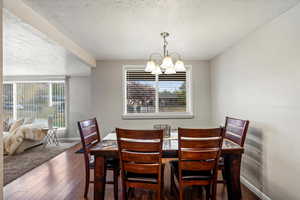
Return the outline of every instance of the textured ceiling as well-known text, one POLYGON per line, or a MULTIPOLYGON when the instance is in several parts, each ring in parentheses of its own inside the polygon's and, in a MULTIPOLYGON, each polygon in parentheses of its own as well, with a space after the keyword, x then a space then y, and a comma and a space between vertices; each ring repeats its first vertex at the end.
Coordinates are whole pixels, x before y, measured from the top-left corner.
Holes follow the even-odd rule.
POLYGON ((294 6, 300 1, 298 0, 62 0, 24 0, 24 2, 34 9, 38 13, 45 17, 61 31, 91 53, 98 59, 102 60, 109 59, 147 59, 150 53, 156 51, 161 51, 161 40, 159 33, 163 31, 167 31, 171 33, 169 44, 170 51, 174 51, 182 54, 185 59, 209 59, 222 52, 227 48, 233 45, 260 26, 294 6))
POLYGON ((90 73, 90 68, 76 57, 35 29, 7 11, 6 9, 3 16, 4 52, 4 66, 3 73, 5 76, 24 75, 86 75, 90 73))

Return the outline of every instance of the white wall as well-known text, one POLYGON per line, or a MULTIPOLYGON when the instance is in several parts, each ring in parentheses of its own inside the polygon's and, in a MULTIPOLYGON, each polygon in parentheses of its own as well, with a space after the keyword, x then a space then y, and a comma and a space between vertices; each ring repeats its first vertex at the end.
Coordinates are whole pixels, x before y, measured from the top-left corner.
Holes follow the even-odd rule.
POLYGON ((171 125, 174 127, 194 127, 209 126, 211 121, 210 76, 210 69, 207 61, 197 61, 185 62, 188 64, 192 65, 193 95, 194 119, 166 119, 164 120, 160 119, 126 120, 122 119, 123 110, 122 93, 122 65, 142 65, 146 63, 146 61, 131 61, 121 60, 119 61, 98 61, 96 68, 92 70, 92 114, 98 118, 101 129, 101 134, 106 135, 109 131, 113 130, 117 127, 124 128, 131 128, 143 129, 152 128, 153 124, 162 123, 166 123, 171 125))
POLYGON ((91 114, 91 84, 90 86, 91 81, 90 76, 76 77, 71 76, 68 81, 69 85, 69 94, 68 92, 69 103, 68 110, 69 108, 68 117, 68 131, 66 137, 68 137, 75 138, 75 137, 79 138, 79 135, 77 125, 77 121, 87 119, 91 117, 90 112, 91 114))
POLYGON ((300 147, 299 143, 300 139, 299 129, 300 115, 300 5, 277 18, 254 33, 226 52, 211 61, 212 73, 212 96, 213 120, 217 123, 223 122, 226 115, 249 119, 251 128, 248 134, 246 142, 246 153, 244 156, 242 174, 247 180, 268 195, 271 199, 286 200, 300 199, 299 188, 300 166, 300 147))

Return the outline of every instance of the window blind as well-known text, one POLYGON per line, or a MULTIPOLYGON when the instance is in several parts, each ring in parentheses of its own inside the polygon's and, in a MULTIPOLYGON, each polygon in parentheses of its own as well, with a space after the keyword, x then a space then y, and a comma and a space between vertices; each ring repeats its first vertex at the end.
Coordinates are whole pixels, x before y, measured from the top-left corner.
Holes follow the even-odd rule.
POLYGON ((171 74, 153 75, 148 72, 144 72, 143 68, 140 70, 134 69, 128 69, 126 72, 126 101, 127 99, 126 109, 127 113, 139 113, 178 112, 187 112, 186 99, 186 72, 178 72, 175 74, 171 74))
POLYGON ((4 96, 4 102, 3 100, 5 115, 8 117, 18 119, 34 119, 38 123, 47 123, 48 117, 53 115, 53 127, 65 127, 65 81, 37 81, 33 82, 27 81, 24 82, 20 81, 10 83, 4 83, 4 88, 3 92, 4 96))
POLYGON ((9 83, 4 83, 3 86, 3 105, 4 119, 10 118, 11 120, 13 117, 13 84, 9 83))
POLYGON ((158 79, 159 83, 158 85, 159 95, 159 112, 186 112, 186 72, 178 72, 175 74, 163 74, 159 75, 158 79))
POLYGON ((127 70, 126 75, 126 80, 127 88, 126 92, 127 100, 127 113, 151 113, 155 112, 155 97, 156 89, 155 76, 150 73, 145 72, 142 70, 127 70))

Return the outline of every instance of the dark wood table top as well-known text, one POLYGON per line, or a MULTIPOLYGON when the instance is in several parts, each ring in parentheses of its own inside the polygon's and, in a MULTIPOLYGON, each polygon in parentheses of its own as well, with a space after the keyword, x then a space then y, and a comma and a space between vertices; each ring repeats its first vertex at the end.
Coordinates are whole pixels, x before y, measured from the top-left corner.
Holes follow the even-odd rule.
MULTIPOLYGON (((102 142, 96 144, 90 148, 90 152, 91 154, 96 156, 113 157, 117 157, 118 155, 118 151, 117 142, 114 138, 110 138, 110 140, 106 140, 105 137, 102 142)), ((163 157, 166 158, 175 158, 177 157, 178 147, 178 140, 175 138, 164 138, 163 145, 163 157)), ((244 148, 237 144, 227 139, 224 139, 223 142, 222 150, 222 154, 241 154, 244 152, 244 148)))

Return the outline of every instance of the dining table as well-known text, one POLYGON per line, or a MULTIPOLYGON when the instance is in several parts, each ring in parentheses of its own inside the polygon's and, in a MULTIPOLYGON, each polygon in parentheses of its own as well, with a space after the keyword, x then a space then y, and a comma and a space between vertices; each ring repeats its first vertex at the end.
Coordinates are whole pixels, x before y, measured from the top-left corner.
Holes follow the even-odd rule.
MULTIPOLYGON (((106 172, 106 160, 110 158, 118 158, 118 147, 117 142, 116 133, 110 133, 102 139, 102 141, 94 145, 90 149, 90 153, 94 158, 95 162, 94 169, 94 200, 104 200, 105 196, 106 172)), ((242 198, 240 182, 240 174, 242 154, 244 153, 244 148, 237 144, 225 138, 223 141, 221 152, 221 156, 224 161, 224 168, 223 179, 225 180, 227 187, 227 194, 229 200, 239 200, 242 198)), ((178 158, 178 134, 176 131, 172 131, 169 137, 165 137, 163 140, 162 158, 178 158)))

